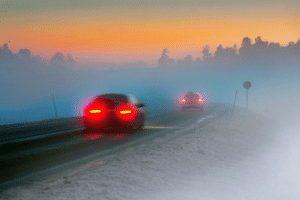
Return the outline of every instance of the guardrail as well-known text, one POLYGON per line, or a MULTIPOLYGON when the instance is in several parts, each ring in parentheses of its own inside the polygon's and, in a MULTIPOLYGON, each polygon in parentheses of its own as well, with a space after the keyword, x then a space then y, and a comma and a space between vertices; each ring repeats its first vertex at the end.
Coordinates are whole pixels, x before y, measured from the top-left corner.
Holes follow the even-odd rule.
POLYGON ((81 117, 69 117, 71 118, 66 118, 50 119, 38 121, 29 122, 19 123, 12 124, 0 125, 0 130, 8 129, 13 128, 17 128, 33 126, 47 124, 53 124, 61 122, 72 121, 76 120, 81 117))
MULTIPOLYGON (((49 133, 54 133, 62 131, 62 132, 67 131, 78 129, 83 127, 82 116, 76 117, 64 118, 44 120, 31 122, 12 124, 4 125, 0 125, 0 144, 9 141, 18 140, 31 137, 38 137, 44 135, 49 135, 49 133)), ((223 104, 211 102, 207 104, 207 108, 213 109, 217 112, 224 112, 224 110, 231 109, 230 105, 223 104)), ((159 112, 155 112, 153 113, 149 112, 147 116, 150 117, 157 116, 159 112)), ((150 106, 145 108, 148 110, 150 106)), ((159 108, 152 105, 157 109, 159 108)))
POLYGON ((17 139, 23 138, 40 135, 45 134, 51 132, 56 128, 61 128, 70 129, 75 128, 82 127, 82 117, 72 117, 70 118, 66 118, 54 119, 22 123, 15 124, 1 125, 0 128, 0 142, 17 139))

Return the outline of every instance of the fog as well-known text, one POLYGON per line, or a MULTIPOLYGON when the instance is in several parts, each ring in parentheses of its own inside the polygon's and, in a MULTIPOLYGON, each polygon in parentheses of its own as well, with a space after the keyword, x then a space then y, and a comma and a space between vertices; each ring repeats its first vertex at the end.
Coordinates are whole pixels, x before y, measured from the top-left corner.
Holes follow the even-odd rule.
POLYGON ((236 91, 237 91, 236 106, 246 107, 246 91, 243 87, 244 81, 250 81, 252 86, 249 90, 249 109, 264 113, 272 113, 281 108, 285 112, 296 104, 299 92, 299 50, 300 42, 292 42, 286 47, 264 41, 258 36, 253 45, 250 38, 245 37, 239 50, 235 46, 231 48, 223 48, 221 44, 215 53, 211 53, 208 45, 202 49, 203 58, 194 59, 189 54, 176 62, 168 56, 168 50, 164 49, 161 56, 158 60, 157 66, 151 66, 141 62, 131 64, 117 65, 109 63, 90 64, 79 63, 69 54, 56 53, 49 62, 39 56, 32 56, 29 49, 20 49, 18 54, 13 54, 6 43, 1 48, 0 64, 1 102, 0 107, 1 113, 0 124, 13 123, 53 118, 55 117, 53 97, 57 107, 58 117, 68 117, 81 115, 82 109, 93 96, 105 93, 130 93, 146 104, 158 104, 168 100, 174 101, 189 91, 193 91, 203 95, 207 101, 233 104, 236 91))
MULTIPOLYGON (((262 140, 257 140, 264 148, 250 150, 257 153, 236 163, 233 167, 225 167, 221 164, 216 167, 217 171, 205 171, 211 175, 197 177, 203 181, 191 179, 186 192, 179 191, 180 184, 171 187, 171 192, 175 192, 175 199, 192 199, 200 197, 212 199, 298 199, 299 195, 298 188, 300 175, 298 170, 300 166, 298 153, 299 149, 299 114, 300 110, 299 101, 300 76, 299 60, 278 58, 278 60, 272 58, 268 60, 260 59, 255 60, 239 59, 226 60, 200 61, 189 63, 175 63, 169 62, 153 67, 140 67, 135 65, 117 66, 102 64, 85 65, 74 62, 70 57, 59 54, 61 62, 46 61, 38 57, 18 58, 10 62, 2 61, 0 71, 1 113, 0 124, 5 124, 53 118, 55 117, 52 94, 57 106, 58 117, 68 117, 81 115, 83 107, 96 95, 104 93, 125 93, 133 94, 142 102, 149 106, 154 104, 163 105, 170 100, 174 101, 190 90, 201 94, 205 97, 206 101, 232 104, 237 90, 236 107, 246 107, 246 90, 243 86, 244 81, 250 81, 252 85, 248 91, 249 105, 252 114, 257 113, 267 120, 273 120, 274 128, 270 124, 262 129, 260 125, 253 125, 244 130, 250 139, 252 134, 266 134, 273 137, 262 140)), ((163 190, 164 194, 156 193, 157 199, 170 198, 163 190)), ((188 155, 192 158, 187 149, 187 154, 181 154, 184 159, 188 155)), ((241 138, 239 142, 245 142, 245 138, 241 138)), ((228 158, 235 158, 233 153, 228 158)), ((196 169, 192 165, 190 170, 196 169)), ((168 56, 166 52, 161 55, 168 56)), ((162 60, 172 58, 164 57, 162 60)), ((198 160, 199 164, 204 163, 198 160)))
POLYGON ((268 112, 258 110, 264 114, 258 114, 252 111, 245 112, 243 108, 236 109, 233 114, 217 119, 203 127, 195 124, 193 128, 187 126, 184 130, 172 131, 165 135, 133 147, 129 147, 106 157, 96 156, 93 160, 70 169, 57 173, 53 173, 50 177, 38 179, 30 183, 13 188, 4 192, 4 196, 13 199, 51 199, 55 198, 66 199, 100 199, 158 199, 182 199, 237 200, 244 199, 248 200, 255 199, 263 200, 298 199, 300 194, 299 189, 300 166, 299 147, 300 136, 299 115, 299 105, 283 103, 286 99, 278 99, 274 98, 269 101, 270 105, 285 105, 281 107, 276 106, 268 112))
POLYGON ((288 72, 282 69, 273 70, 270 74, 269 69, 252 71, 246 70, 239 70, 217 71, 185 68, 185 69, 136 68, 136 69, 101 70, 102 71, 83 69, 75 71, 69 74, 60 72, 36 76, 29 73, 22 73, 11 76, 9 74, 1 78, 2 85, 1 92, 3 96, 2 100, 1 109, 4 114, 0 115, 2 119, 13 119, 17 122, 27 120, 29 121, 55 117, 52 96, 54 95, 59 117, 68 117, 77 115, 84 104, 94 96, 104 93, 129 93, 134 95, 141 101, 145 103, 150 103, 168 100, 175 100, 189 91, 197 92, 204 95, 207 101, 218 102, 233 104, 235 94, 237 90, 236 106, 246 106, 246 89, 243 88, 244 81, 250 81, 252 86, 249 90, 249 109, 260 111, 273 112, 290 104, 297 102, 299 91, 299 73, 288 72), (280 100, 280 104, 276 103, 280 100))
MULTIPOLYGON (((200 156, 196 157, 189 162, 195 167, 190 167, 184 166, 186 173, 181 177, 176 177, 168 187, 162 186, 161 190, 144 199, 195 199, 224 200, 254 199, 265 200, 276 200, 285 199, 294 200, 299 199, 300 193, 298 187, 300 183, 299 179, 300 175, 299 170, 300 165, 299 146, 299 137, 300 126, 297 124, 285 123, 278 126, 273 123, 273 127, 269 127, 272 123, 266 126, 268 120, 265 119, 265 124, 257 121, 257 116, 249 114, 247 120, 242 123, 243 119, 239 122, 231 123, 225 122, 226 125, 230 125, 231 133, 226 133, 227 141, 233 141, 226 143, 225 153, 217 152, 223 150, 223 143, 219 144, 220 140, 224 141, 220 135, 225 132, 224 126, 217 126, 209 132, 208 137, 212 138, 217 134, 220 138, 217 140, 212 139, 212 146, 216 143, 220 145, 219 149, 215 152, 209 155, 210 162, 206 162, 205 156, 200 156), (219 160, 216 166, 209 165, 216 160, 219 160), (238 125, 246 126, 247 128, 238 128, 238 125), (255 123, 259 123, 254 127, 249 127, 255 123), (247 138, 247 142, 243 141, 247 138), (227 151, 231 148, 231 152, 227 151)), ((196 147, 204 149, 207 156, 210 151, 208 147, 203 145, 208 139, 203 137, 201 146, 197 142, 196 147)), ((187 151, 187 154, 177 159, 180 160, 190 156, 187 151)), ((189 140, 185 139, 184 142, 190 141, 190 149, 193 143, 189 140)))

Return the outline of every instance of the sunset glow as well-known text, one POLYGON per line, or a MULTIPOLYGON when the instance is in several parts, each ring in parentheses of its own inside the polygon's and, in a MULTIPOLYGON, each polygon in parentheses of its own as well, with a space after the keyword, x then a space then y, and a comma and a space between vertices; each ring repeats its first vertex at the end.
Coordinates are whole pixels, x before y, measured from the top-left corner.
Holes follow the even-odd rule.
POLYGON ((260 36, 267 41, 279 42, 284 45, 291 41, 296 41, 300 37, 299 26, 299 14, 298 10, 300 3, 294 2, 284 3, 265 2, 261 3, 253 3, 249 2, 223 5, 219 3, 212 5, 198 3, 183 5, 179 4, 165 5, 119 5, 101 6, 100 3, 93 7, 63 6, 53 8, 49 5, 40 5, 33 7, 19 5, 12 8, 4 5, 0 15, 1 23, 0 27, 2 31, 0 40, 2 44, 9 43, 9 47, 15 52, 23 48, 29 48, 33 54, 38 54, 49 59, 55 52, 70 53, 76 58, 84 60, 85 54, 89 60, 98 58, 120 62, 130 60, 144 60, 150 62, 156 62, 164 48, 168 48, 170 57, 177 59, 189 54, 195 58, 200 57, 203 46, 210 45, 212 53, 220 43, 225 47, 231 47, 236 43, 239 48, 243 37, 253 38, 260 36))

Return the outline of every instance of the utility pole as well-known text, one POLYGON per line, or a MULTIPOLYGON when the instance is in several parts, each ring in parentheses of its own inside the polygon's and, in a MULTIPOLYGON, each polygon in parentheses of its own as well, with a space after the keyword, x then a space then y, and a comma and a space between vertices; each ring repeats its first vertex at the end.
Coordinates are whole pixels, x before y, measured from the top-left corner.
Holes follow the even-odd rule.
POLYGON ((236 99, 237 95, 237 90, 236 92, 233 105, 232 112, 233 113, 236 99))
POLYGON ((53 93, 52 96, 54 107, 55 114, 56 118, 58 118, 57 115, 57 110, 54 98, 54 97, 53 93))

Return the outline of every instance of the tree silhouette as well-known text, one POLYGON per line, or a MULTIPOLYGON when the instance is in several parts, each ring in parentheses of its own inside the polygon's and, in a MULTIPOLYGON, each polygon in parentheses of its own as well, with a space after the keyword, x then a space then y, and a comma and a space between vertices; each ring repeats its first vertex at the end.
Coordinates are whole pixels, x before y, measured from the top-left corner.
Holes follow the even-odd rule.
POLYGON ((171 65, 175 64, 175 63, 174 59, 169 59, 169 64, 171 65))
POLYGON ((223 49, 222 45, 219 45, 216 50, 214 54, 214 56, 216 59, 220 59, 224 56, 223 53, 223 49))
POLYGON ((192 56, 193 55, 188 55, 184 58, 183 63, 189 64, 192 64, 193 63, 192 56))
POLYGON ((66 57, 66 61, 70 64, 75 64, 75 61, 72 55, 71 54, 67 54, 66 57))
POLYGON ((206 61, 212 60, 213 56, 212 55, 209 51, 210 49, 209 45, 207 45, 203 48, 202 52, 203 56, 203 62, 208 62, 206 61))
POLYGON ((256 59, 264 59, 266 58, 267 48, 269 43, 267 42, 269 41, 262 41, 261 36, 257 36, 259 37, 255 38, 255 43, 253 45, 254 50, 256 59))
POLYGON ((242 43, 242 47, 248 48, 246 47, 251 47, 252 43, 250 38, 249 37, 245 37, 244 39, 243 37, 242 43))
POLYGON ((176 63, 178 64, 176 65, 179 65, 183 64, 183 63, 182 59, 178 59, 176 63))
POLYGON ((18 55, 19 57, 25 59, 23 58, 27 59, 30 58, 31 54, 31 53, 29 49, 20 49, 18 53, 18 55))
POLYGON ((166 66, 166 65, 170 64, 170 59, 168 55, 166 54, 169 53, 167 49, 165 48, 163 51, 161 56, 158 61, 158 65, 162 66, 166 66))
POLYGON ((202 63, 202 61, 198 56, 195 61, 195 63, 202 63))
POLYGON ((14 55, 10 49, 9 51, 8 45, 7 43, 3 45, 3 48, 0 47, 0 61, 3 63, 9 62, 13 60, 14 59, 14 55))
POLYGON ((282 54, 282 48, 279 43, 277 43, 271 42, 268 46, 267 50, 268 58, 273 60, 276 59, 281 59, 283 55, 282 54))
POLYGON ((51 63, 54 64, 61 64, 65 63, 66 59, 64 55, 61 53, 59 52, 55 54, 51 59, 51 63))
POLYGON ((236 45, 232 48, 225 48, 225 49, 221 46, 223 45, 219 45, 216 50, 214 56, 215 60, 224 61, 231 61, 237 58, 237 49, 236 45))
POLYGON ((250 38, 248 37, 244 37, 242 41, 241 48, 239 50, 239 56, 243 59, 249 59, 247 58, 251 57, 252 51, 252 42, 250 38))

